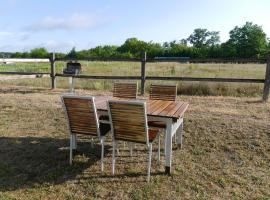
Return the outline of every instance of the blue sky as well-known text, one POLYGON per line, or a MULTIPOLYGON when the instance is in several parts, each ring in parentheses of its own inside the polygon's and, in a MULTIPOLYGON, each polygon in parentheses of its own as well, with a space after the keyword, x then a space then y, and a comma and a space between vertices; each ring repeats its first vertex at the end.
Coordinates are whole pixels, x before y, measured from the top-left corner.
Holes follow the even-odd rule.
POLYGON ((99 45, 109 44, 120 45, 128 38, 133 37, 147 41, 162 42, 182 39, 187 37, 192 33, 195 28, 206 28, 211 31, 220 31, 221 41, 224 42, 229 38, 229 31, 233 29, 236 25, 241 26, 248 20, 262 26, 269 38, 270 36, 270 14, 269 10, 270 6, 270 0, 165 0, 87 0, 13 0, 0 0, 0 51, 27 51, 33 48, 40 47, 45 47, 50 51, 58 51, 67 52, 75 45, 77 50, 90 48, 99 45))

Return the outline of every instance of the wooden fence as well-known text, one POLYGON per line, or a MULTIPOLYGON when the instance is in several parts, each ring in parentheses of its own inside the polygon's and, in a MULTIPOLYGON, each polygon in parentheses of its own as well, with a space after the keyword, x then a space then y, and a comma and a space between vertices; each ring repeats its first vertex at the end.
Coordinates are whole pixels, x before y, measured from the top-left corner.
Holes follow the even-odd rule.
MULTIPOLYGON (((60 61, 66 61, 71 59, 56 59, 53 53, 51 59, 51 72, 52 88, 55 88, 56 84, 56 80, 55 77, 68 77, 88 79, 94 79, 117 80, 141 80, 141 95, 144 95, 145 91, 145 83, 147 80, 182 81, 189 81, 212 82, 218 82, 241 83, 259 83, 264 84, 263 95, 263 101, 267 101, 269 97, 270 83, 270 55, 266 62, 267 63, 266 68, 265 79, 229 78, 209 78, 187 77, 174 77, 146 76, 146 66, 147 62, 178 62, 174 59, 159 60, 151 59, 147 60, 145 51, 142 55, 141 59, 101 59, 97 58, 81 59, 88 61, 112 61, 141 62, 141 76, 106 76, 84 75, 74 75, 76 76, 55 73, 55 62, 60 61)), ((243 59, 223 60, 211 59, 213 60, 208 59, 207 62, 212 62, 217 63, 215 62, 230 63, 265 63, 265 61, 259 60, 243 59)), ((198 63, 198 59, 188 61, 190 62, 198 63)), ((203 60, 199 61, 204 64, 203 60)))
POLYGON ((210 59, 204 60, 194 59, 190 59, 189 62, 196 63, 214 62, 215 63, 219 62, 220 63, 266 63, 266 70, 264 79, 232 78, 209 78, 187 77, 173 77, 147 76, 146 71, 146 67, 147 63, 152 62, 176 62, 179 60, 173 59, 168 58, 160 60, 152 59, 147 59, 146 53, 144 52, 141 57, 141 59, 109 59, 91 58, 81 59, 79 60, 92 61, 114 61, 137 62, 141 63, 141 76, 106 76, 84 75, 69 75, 60 73, 56 73, 56 61, 66 61, 73 60, 68 58, 62 59, 56 58, 53 52, 49 60, 51 68, 50 73, 28 72, 0 72, 0 74, 9 74, 28 75, 49 74, 51 78, 51 85, 52 89, 56 88, 56 77, 69 77, 83 79, 94 79, 117 80, 140 80, 141 84, 141 95, 144 95, 145 91, 145 85, 146 81, 150 80, 183 81, 189 81, 212 82, 217 82, 240 83, 259 83, 264 84, 262 95, 262 99, 266 102, 269 98, 270 82, 270 55, 267 60, 235 59, 230 60, 226 59, 221 60, 219 59, 210 59))

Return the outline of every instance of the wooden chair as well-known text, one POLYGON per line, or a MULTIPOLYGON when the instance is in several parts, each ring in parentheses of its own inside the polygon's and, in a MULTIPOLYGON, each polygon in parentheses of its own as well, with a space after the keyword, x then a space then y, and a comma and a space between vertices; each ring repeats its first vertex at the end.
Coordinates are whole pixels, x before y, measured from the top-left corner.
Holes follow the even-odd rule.
MULTIPOLYGON (((149 129, 147 123, 146 106, 146 102, 139 102, 119 100, 120 101, 114 100, 108 100, 109 115, 111 123, 113 138, 113 146, 112 173, 115 174, 115 155, 116 143, 119 141, 125 141, 133 143, 137 143, 146 144, 149 151, 148 165, 147 174, 147 180, 149 183, 150 179, 151 159, 152 153, 152 143, 155 139, 157 135, 159 139, 159 130, 153 129, 149 129)), ((158 159, 160 159, 160 140, 159 140, 158 155, 158 159)))
POLYGON ((160 100, 171 101, 175 101, 177 96, 177 85, 163 85, 151 84, 150 87, 150 99, 153 100, 160 100))
MULTIPOLYGON (((175 101, 177 96, 177 86, 175 85, 161 85, 151 84, 150 89, 150 100, 158 100, 171 101, 175 101)), ((154 121, 149 121, 148 124, 151 127, 159 128, 164 129, 166 129, 166 125, 164 122, 154 121)))
POLYGON ((136 83, 116 83, 118 82, 114 83, 113 96, 114 97, 130 99, 136 99, 137 97, 137 90, 138 84, 136 83))
MULTIPOLYGON (((177 85, 165 85, 151 84, 150 87, 150 100, 158 100, 171 101, 175 101, 177 97, 177 85)), ((153 128, 164 129, 166 132, 166 123, 158 121, 148 121, 148 126, 153 128)), ((175 143, 176 141, 176 134, 175 136, 175 143)))
MULTIPOLYGON (((92 142, 93 142, 93 137, 98 137, 100 141, 101 145, 101 171, 103 172, 104 167, 103 163, 104 153, 104 143, 106 134, 110 131, 110 124, 99 123, 99 118, 98 120, 94 97, 86 96, 65 95, 61 97, 68 122, 69 131, 70 133, 70 164, 72 164, 73 153, 73 149, 77 149, 76 135, 79 134, 88 135, 92 137, 92 142)), ((90 144, 93 148, 93 143, 90 144)))
MULTIPOLYGON (((137 97, 137 90, 138 84, 136 83, 123 83, 115 82, 114 84, 113 93, 113 97, 119 98, 130 99, 136 99, 137 97)), ((109 117, 106 115, 102 115, 98 118, 104 122, 109 122, 109 117)))

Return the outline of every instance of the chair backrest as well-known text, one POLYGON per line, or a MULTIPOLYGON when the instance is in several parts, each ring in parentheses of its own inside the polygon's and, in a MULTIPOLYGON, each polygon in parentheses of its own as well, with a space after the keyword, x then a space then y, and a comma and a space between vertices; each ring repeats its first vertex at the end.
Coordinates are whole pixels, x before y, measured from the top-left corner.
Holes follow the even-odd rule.
POLYGON ((97 136, 100 136, 99 129, 99 125, 98 120, 97 113, 94 101, 94 97, 85 96, 65 95, 61 97, 63 104, 64 109, 68 120, 69 128, 71 133, 82 134, 97 136))
POLYGON ((144 102, 131 101, 117 100, 108 100, 108 107, 111 125, 113 135, 113 139, 133 142, 140 143, 144 143, 149 144, 146 109, 146 103, 144 102))
POLYGON ((116 83, 118 82, 114 83, 113 96, 114 97, 125 98, 132 99, 136 99, 137 97, 137 83, 116 83))
POLYGON ((175 101, 177 96, 177 85, 161 85, 151 84, 150 89, 150 99, 155 100, 162 100, 171 101, 175 101))

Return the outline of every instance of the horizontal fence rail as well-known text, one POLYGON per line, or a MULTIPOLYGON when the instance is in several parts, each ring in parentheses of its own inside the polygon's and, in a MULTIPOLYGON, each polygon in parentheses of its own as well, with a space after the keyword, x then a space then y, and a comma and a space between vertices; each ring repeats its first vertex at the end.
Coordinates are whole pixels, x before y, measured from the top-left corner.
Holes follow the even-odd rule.
POLYGON ((55 73, 55 76, 62 77, 71 77, 75 78, 90 79, 98 79, 115 80, 119 80, 117 79, 122 80, 120 79, 125 80, 139 80, 142 78, 139 76, 100 76, 84 75, 77 75, 61 74, 57 73, 56 75, 55 73))
MULTIPOLYGON (((250 79, 230 78, 207 78, 187 77, 168 77, 150 76, 146 76, 145 79, 148 80, 154 80, 173 81, 198 81, 217 82, 230 82, 249 83, 263 83, 266 81, 263 79, 250 79)), ((54 76, 63 77, 70 77, 82 79, 91 79, 110 80, 128 80, 126 79, 133 80, 140 80, 141 78, 141 76, 103 76, 83 75, 78 75, 60 74, 58 73, 54 76)))
POLYGON ((29 62, 27 63, 37 62, 42 63, 51 61, 48 59, 43 59, 27 58, 0 58, 0 63, 14 63, 12 62, 16 63, 14 62, 18 63, 22 63, 29 62))
POLYGON ((199 81, 216 82, 231 82, 248 83, 264 83, 265 80, 263 79, 249 79, 231 78, 206 78, 188 77, 164 77, 152 76, 148 76, 147 75, 146 80, 159 80, 176 81, 199 81))
POLYGON ((52 73, 46 72, 0 72, 0 74, 7 75, 49 75, 52 73))
POLYGON ((133 58, 80 58, 76 59, 72 58, 56 58, 55 61, 64 61, 64 62, 72 60, 81 61, 109 61, 107 62, 112 61, 116 61, 131 62, 141 62, 141 59, 133 58))

